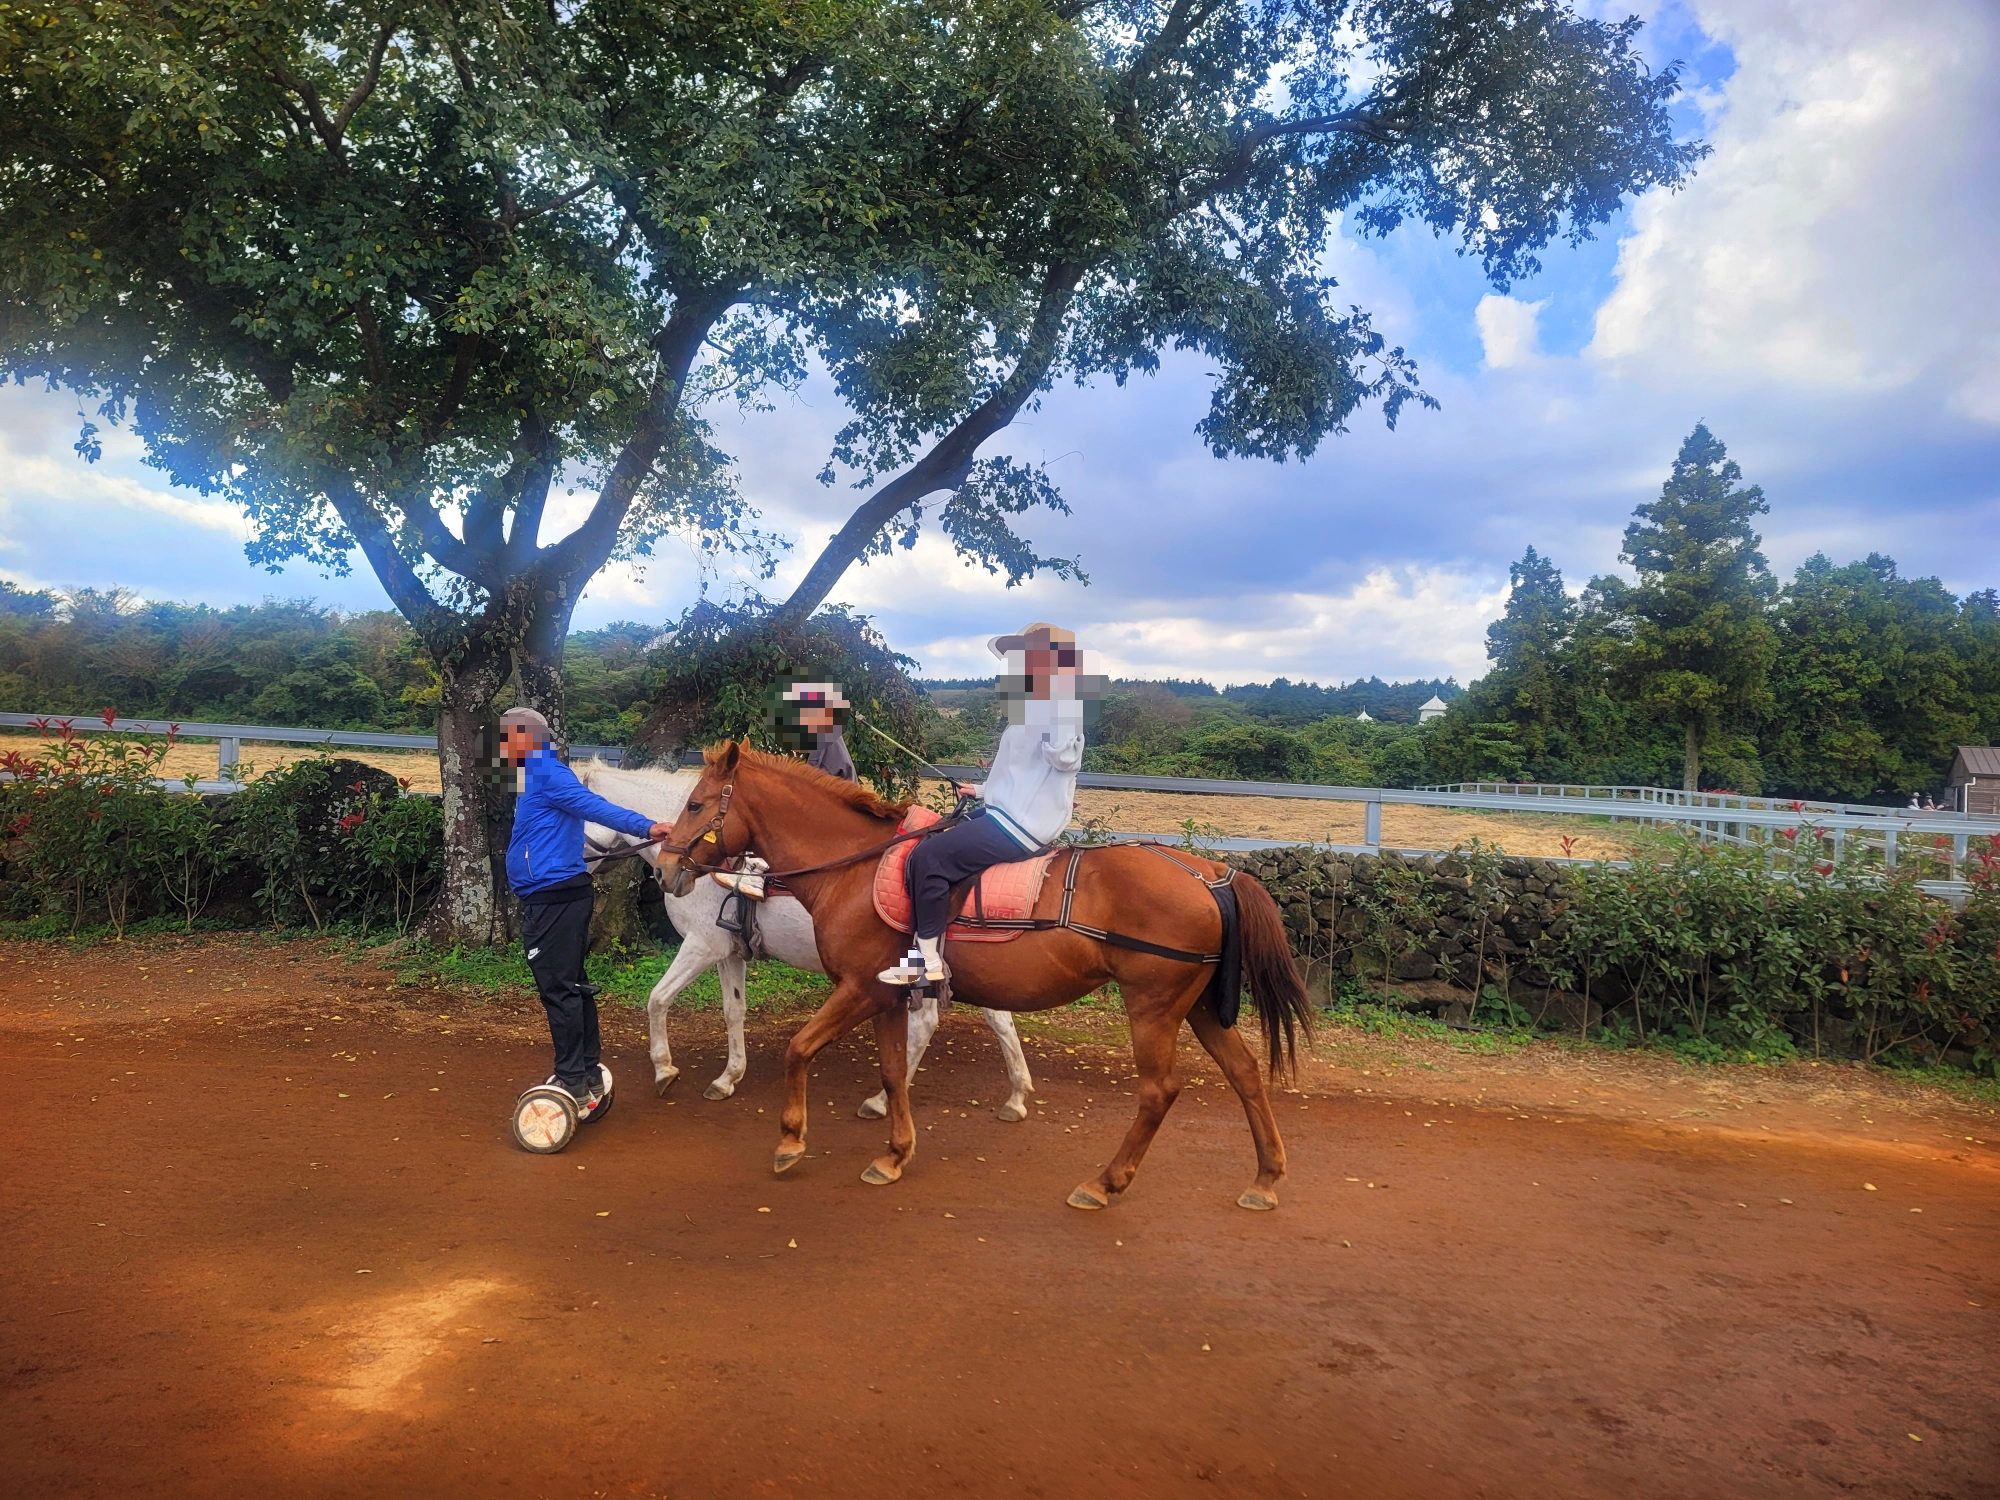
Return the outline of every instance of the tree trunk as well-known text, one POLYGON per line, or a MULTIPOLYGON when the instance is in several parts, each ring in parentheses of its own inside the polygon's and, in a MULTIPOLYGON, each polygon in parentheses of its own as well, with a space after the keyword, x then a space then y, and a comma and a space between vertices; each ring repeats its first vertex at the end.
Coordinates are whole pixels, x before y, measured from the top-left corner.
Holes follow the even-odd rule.
POLYGON ((524 616, 512 654, 523 703, 543 714, 550 726, 552 742, 559 756, 567 760, 570 742, 566 703, 563 652, 579 591, 588 581, 588 574, 579 578, 525 579, 523 594, 517 596, 517 606, 524 616))
POLYGON ((510 941, 512 925, 505 895, 503 827, 507 798, 495 763, 490 701, 507 676, 505 655, 476 646, 454 660, 440 658, 441 697, 438 734, 443 807, 445 866, 443 884, 427 923, 430 940, 438 946, 492 947, 510 941))
POLYGON ((1690 793, 1698 792, 1702 742, 1701 726, 1698 721, 1690 719, 1685 725, 1684 790, 1690 793))

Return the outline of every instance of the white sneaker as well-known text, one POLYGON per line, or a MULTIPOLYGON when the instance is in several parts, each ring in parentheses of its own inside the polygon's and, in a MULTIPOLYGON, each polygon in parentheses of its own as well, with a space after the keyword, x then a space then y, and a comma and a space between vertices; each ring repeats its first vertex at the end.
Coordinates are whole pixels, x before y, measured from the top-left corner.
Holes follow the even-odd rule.
POLYGON ((913 943, 898 966, 879 972, 878 979, 883 983, 905 987, 913 987, 943 982, 948 977, 941 958, 933 968, 921 950, 913 943))
POLYGON ((765 875, 769 863, 755 856, 745 857, 741 870, 713 872, 711 879, 726 889, 738 892, 750 900, 761 901, 766 897, 765 875))

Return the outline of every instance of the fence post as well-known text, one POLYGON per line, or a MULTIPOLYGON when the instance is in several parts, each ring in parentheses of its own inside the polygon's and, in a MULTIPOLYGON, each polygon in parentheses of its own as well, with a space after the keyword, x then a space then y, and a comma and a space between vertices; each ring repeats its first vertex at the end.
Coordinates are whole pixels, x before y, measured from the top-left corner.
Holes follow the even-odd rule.
POLYGON ((1897 833, 1895 829, 1891 828, 1884 831, 1884 870, 1894 870, 1897 865, 1897 833))
POLYGON ((1365 820, 1364 843, 1371 849, 1379 848, 1381 841, 1381 820, 1382 804, 1378 797, 1365 802, 1365 820))
POLYGON ((232 737, 219 740, 218 757, 218 774, 224 773, 227 769, 236 765, 239 758, 239 739, 232 737))

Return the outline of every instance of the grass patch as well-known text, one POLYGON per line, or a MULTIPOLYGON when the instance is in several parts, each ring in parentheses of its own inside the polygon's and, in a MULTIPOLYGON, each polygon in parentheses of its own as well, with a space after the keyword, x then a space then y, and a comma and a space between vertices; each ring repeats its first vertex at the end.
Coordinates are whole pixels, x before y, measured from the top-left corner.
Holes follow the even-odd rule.
POLYGON ((2000 1107, 2000 1079, 1950 1065, 1897 1060, 1892 1058, 1876 1066, 1883 1072, 1900 1080, 1936 1088, 1971 1103, 1992 1108, 2000 1107))
MULTIPOLYGON (((497 993, 534 991, 534 978, 519 947, 441 950, 414 943, 393 960, 399 983, 415 985, 437 984, 497 993)), ((600 988, 602 1001, 641 1008, 675 955, 615 951, 592 955, 585 961, 588 980, 600 988)), ((778 1013, 817 1008, 831 990, 824 976, 772 961, 748 965, 745 996, 749 1010, 778 1013)), ((676 1007, 700 1010, 721 1007, 720 975, 711 967, 676 998, 676 1007)))

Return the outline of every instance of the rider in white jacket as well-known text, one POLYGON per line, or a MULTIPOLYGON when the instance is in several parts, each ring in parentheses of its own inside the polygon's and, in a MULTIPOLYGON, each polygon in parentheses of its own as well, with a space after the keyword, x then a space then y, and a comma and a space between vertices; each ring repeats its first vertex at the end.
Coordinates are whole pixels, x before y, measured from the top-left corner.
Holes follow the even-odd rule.
POLYGON ((1016 635, 994 638, 989 647, 1015 670, 1000 680, 1009 697, 1010 726, 1003 732, 983 786, 978 791, 981 813, 918 843, 909 860, 915 933, 924 961, 925 982, 943 979, 942 939, 949 920, 949 895, 953 886, 995 864, 1022 859, 1042 849, 1064 831, 1072 816, 1077 773, 1082 763, 1088 690, 1082 687, 1081 655, 1072 632, 1037 622, 1016 635))

